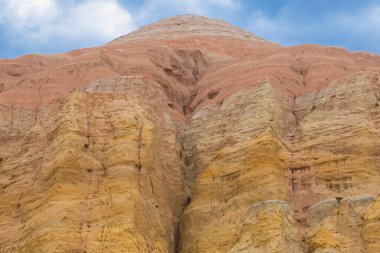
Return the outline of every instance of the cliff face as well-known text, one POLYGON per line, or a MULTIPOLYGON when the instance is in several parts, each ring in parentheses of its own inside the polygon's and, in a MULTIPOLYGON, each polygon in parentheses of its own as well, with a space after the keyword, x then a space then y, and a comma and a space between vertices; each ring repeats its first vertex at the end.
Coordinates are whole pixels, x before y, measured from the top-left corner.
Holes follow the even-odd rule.
POLYGON ((380 57, 367 52, 350 53, 343 49, 310 45, 283 47, 250 34, 222 21, 189 15, 161 20, 98 48, 84 49, 58 55, 30 55, 11 60, 0 60, 0 237, 0 252, 319 252, 380 252, 380 57))

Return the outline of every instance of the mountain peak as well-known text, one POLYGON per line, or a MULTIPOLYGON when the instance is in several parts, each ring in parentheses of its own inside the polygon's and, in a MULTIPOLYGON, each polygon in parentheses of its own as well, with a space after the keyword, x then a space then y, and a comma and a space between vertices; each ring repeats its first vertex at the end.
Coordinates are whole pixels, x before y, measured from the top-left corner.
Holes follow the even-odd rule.
POLYGON ((142 27, 137 30, 116 39, 112 42, 116 42, 143 39, 171 39, 198 36, 205 36, 218 37, 220 36, 246 40, 257 42, 265 41, 264 39, 249 32, 243 30, 229 23, 222 20, 191 14, 186 14, 162 19, 156 22, 142 27))

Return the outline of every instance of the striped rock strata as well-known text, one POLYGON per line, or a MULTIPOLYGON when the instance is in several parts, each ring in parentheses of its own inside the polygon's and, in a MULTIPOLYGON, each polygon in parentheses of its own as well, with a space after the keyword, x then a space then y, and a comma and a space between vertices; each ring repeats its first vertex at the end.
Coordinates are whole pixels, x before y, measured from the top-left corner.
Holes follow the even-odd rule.
POLYGON ((100 47, 53 55, 29 55, 14 59, 0 59, 0 224, 0 252, 285 252, 361 252, 376 253, 380 251, 380 56, 364 52, 349 52, 341 48, 304 45, 285 47, 265 40, 222 21, 191 15, 185 15, 166 19, 140 29, 100 47))

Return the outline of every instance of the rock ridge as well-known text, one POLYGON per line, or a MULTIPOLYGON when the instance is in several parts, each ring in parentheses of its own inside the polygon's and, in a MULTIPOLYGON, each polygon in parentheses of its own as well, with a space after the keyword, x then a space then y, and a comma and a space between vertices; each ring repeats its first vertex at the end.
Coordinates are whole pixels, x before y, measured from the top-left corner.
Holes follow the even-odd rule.
POLYGON ((166 39, 181 38, 193 36, 204 36, 227 37, 250 41, 251 42, 265 42, 266 40, 243 30, 228 23, 222 20, 208 18, 201 16, 190 14, 185 14, 159 20, 159 21, 149 25, 141 27, 141 28, 128 34, 115 39, 110 43, 120 42, 124 42, 132 40, 136 40, 151 39, 151 40, 166 39))

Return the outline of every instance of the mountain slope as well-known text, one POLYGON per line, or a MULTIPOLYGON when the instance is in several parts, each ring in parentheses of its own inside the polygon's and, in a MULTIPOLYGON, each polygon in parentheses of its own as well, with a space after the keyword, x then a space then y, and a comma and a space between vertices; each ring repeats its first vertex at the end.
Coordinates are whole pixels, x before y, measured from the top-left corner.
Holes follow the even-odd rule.
POLYGON ((352 53, 340 48, 305 45, 286 47, 267 41, 222 21, 191 15, 185 15, 158 21, 100 47, 80 50, 54 55, 29 55, 10 60, 0 60, 0 177, 0 252, 378 252, 380 248, 380 197, 380 143, 379 139, 380 117, 380 56, 363 52, 352 53))

